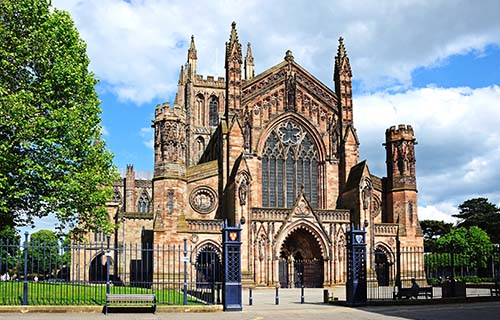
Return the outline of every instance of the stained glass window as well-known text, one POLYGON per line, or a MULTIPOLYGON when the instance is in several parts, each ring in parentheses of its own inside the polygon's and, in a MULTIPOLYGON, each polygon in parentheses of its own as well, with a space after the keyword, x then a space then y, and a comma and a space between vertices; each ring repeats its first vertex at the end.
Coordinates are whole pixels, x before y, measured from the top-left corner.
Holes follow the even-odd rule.
POLYGON ((311 136, 299 125, 293 121, 289 120, 282 123, 272 132, 265 143, 262 158, 262 205, 265 207, 292 207, 303 186, 305 196, 313 207, 318 207, 318 153, 317 148, 313 141, 311 136))

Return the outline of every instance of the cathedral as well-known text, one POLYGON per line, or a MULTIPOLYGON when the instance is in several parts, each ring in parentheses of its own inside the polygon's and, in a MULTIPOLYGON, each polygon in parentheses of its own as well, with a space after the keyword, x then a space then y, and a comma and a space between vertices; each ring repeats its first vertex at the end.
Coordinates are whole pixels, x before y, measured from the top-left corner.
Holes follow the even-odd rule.
MULTIPOLYGON (((125 178, 115 185, 115 194, 109 208, 112 215, 121 226, 117 231, 118 241, 140 240, 140 234, 146 232, 153 245, 182 244, 184 239, 195 248, 221 254, 221 229, 223 221, 242 227, 242 282, 258 286, 307 287, 320 287, 346 283, 346 231, 352 223, 358 228, 365 228, 368 250, 386 258, 368 259, 369 276, 381 279, 389 277, 389 268, 393 268, 397 237, 403 248, 423 248, 423 238, 418 219, 414 145, 416 141, 411 125, 399 125, 388 128, 385 133, 387 177, 371 175, 367 161, 359 161, 359 142, 353 117, 352 72, 343 39, 339 39, 337 52, 333 64, 333 86, 321 82, 301 66, 289 50, 281 62, 258 74, 254 73, 254 61, 250 42, 243 51, 234 21, 225 47, 225 77, 204 76, 197 73, 197 52, 193 36, 187 54, 187 61, 180 69, 177 94, 173 103, 156 105, 154 121, 154 174, 152 180, 135 179, 133 167, 129 165, 125 178)), ((155 265, 156 274, 160 267, 155 265)))

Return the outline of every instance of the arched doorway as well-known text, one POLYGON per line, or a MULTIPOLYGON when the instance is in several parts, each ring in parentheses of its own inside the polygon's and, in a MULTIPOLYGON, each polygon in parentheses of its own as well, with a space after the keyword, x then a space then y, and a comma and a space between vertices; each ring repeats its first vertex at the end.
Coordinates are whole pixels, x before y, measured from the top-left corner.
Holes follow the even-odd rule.
POLYGON ((379 247, 375 249, 375 270, 377 281, 379 286, 389 286, 390 278, 390 260, 386 251, 379 247))
POLYGON ((279 278, 281 287, 299 287, 303 286, 309 288, 318 288, 323 286, 324 274, 324 266, 321 248, 316 238, 308 230, 300 228, 293 231, 288 235, 281 248, 280 253, 279 278))
MULTIPOLYGON (((89 272, 89 281, 92 283, 104 283, 106 282, 107 274, 106 257, 107 258, 103 252, 94 257, 91 262, 89 272)), ((110 267, 111 269, 111 264, 110 267)))
POLYGON ((222 266, 220 258, 215 248, 210 245, 207 245, 200 250, 197 254, 196 263, 196 284, 198 288, 211 288, 215 285, 222 283, 222 266))

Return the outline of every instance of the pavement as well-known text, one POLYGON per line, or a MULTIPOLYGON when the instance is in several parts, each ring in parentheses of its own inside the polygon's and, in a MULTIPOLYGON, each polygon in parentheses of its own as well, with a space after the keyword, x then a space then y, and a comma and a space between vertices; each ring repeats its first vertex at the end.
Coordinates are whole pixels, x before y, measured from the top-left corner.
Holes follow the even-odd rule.
MULTIPOLYGON (((53 320, 93 319, 108 320, 118 320, 138 319, 142 320, 175 319, 230 320, 234 319, 251 320, 281 320, 290 319, 294 320, 309 319, 319 320, 328 319, 356 320, 373 319, 414 319, 431 320, 438 319, 463 320, 467 319, 488 320, 492 319, 500 320, 500 302, 487 302, 463 303, 440 305, 383 306, 374 306, 355 308, 323 304, 323 289, 305 289, 304 304, 300 303, 301 296, 300 289, 279 289, 279 305, 275 305, 275 289, 254 289, 253 294, 253 306, 249 305, 248 289, 243 291, 243 312, 215 312, 205 313, 180 312, 168 313, 160 312, 156 314, 146 313, 111 313, 107 316, 99 312, 35 313, 0 313, 0 319, 53 320)), ((343 292, 341 289, 330 290, 336 296, 342 296, 343 292)))

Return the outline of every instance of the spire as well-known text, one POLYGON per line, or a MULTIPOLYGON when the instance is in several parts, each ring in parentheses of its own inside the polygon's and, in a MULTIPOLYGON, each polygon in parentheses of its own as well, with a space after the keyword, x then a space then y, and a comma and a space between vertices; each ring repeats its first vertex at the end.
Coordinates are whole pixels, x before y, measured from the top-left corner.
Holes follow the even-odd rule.
POLYGON ((231 25, 232 26, 230 35, 229 42, 226 42, 226 58, 230 56, 236 57, 241 64, 242 60, 242 53, 241 44, 239 43, 238 36, 236 28, 236 22, 233 21, 231 25))
POLYGON ((251 49, 251 44, 252 43, 248 42, 247 47, 247 51, 245 59, 247 61, 253 63, 253 57, 251 49))
POLYGON ((188 62, 192 59, 196 60, 197 58, 197 52, 195 47, 194 36, 193 34, 191 37, 190 48, 188 50, 188 62))
POLYGON ((230 37, 230 43, 238 42, 238 37, 236 27, 236 23, 234 20, 231 25, 232 27, 230 37))
POLYGON ((245 74, 245 80, 249 80, 253 78, 254 76, 254 59, 252 55, 251 46, 250 42, 248 42, 247 46, 247 50, 244 62, 245 74))
POLYGON ((351 76, 351 69, 348 56, 344 45, 344 41, 343 37, 339 37, 339 43, 338 48, 337 55, 335 58, 335 71, 337 72, 346 73, 346 71, 349 76, 351 76))
POLYGON ((194 36, 192 34, 191 39, 190 47, 188 50, 187 63, 186 67, 187 77, 190 81, 195 81, 196 75, 197 56, 197 52, 195 47, 194 36))

